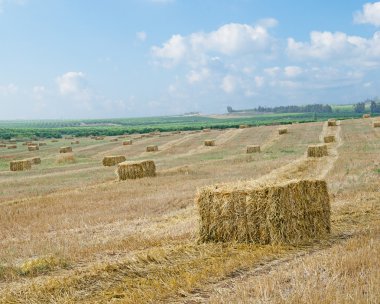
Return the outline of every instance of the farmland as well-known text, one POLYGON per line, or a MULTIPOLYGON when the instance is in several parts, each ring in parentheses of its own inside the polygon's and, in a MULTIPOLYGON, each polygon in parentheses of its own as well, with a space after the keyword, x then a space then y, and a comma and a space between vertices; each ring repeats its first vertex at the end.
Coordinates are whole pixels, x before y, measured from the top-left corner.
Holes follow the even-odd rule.
POLYGON ((75 135, 79 143, 71 144, 73 139, 60 138, 57 142, 39 138, 47 144, 32 152, 19 142, 16 149, 0 148, 0 303, 235 303, 374 303, 379 302, 380 269, 380 128, 373 128, 372 119, 349 119, 355 114, 333 113, 335 118, 342 119, 336 127, 327 127, 326 117, 319 113, 315 122, 312 114, 261 115, 261 120, 253 117, 229 118, 190 117, 153 118, 144 123, 140 119, 87 121, 86 124, 115 124, 104 126, 80 126, 81 121, 5 122, 0 123, 4 137, 20 138, 37 136, 56 137, 75 135), (265 180, 322 179, 327 181, 331 203, 331 236, 299 245, 261 245, 249 243, 198 243, 199 215, 194 200, 198 188, 212 184, 238 182, 260 178, 265 180), (103 167, 102 158, 109 155, 125 155, 128 160, 138 161, 148 159, 155 160, 158 176, 118 182, 114 167, 103 167), (324 136, 335 136, 336 141, 328 144, 328 156, 310 159, 306 157, 307 146, 323 142, 324 136), (31 171, 9 172, 9 161, 40 156, 41 164, 32 166, 31 171), (246 154, 247 145, 260 145, 261 153, 246 154), (280 136, 274 123, 287 124, 288 132, 280 136), (65 156, 59 154, 61 146, 72 146, 73 152, 65 156), (146 152, 146 146, 158 145, 158 152, 146 152), (215 146, 205 147, 204 140, 215 140, 215 146), (109 135, 97 141, 87 135, 109 135), (134 144, 125 146, 121 142, 130 138, 134 144), (211 126, 211 132, 193 132, 211 126), (156 130, 162 131, 146 136, 139 134, 156 130), (237 129, 243 123, 254 127, 237 129), (170 132, 178 129, 184 132, 170 132), (125 138, 117 137, 127 133, 125 138))

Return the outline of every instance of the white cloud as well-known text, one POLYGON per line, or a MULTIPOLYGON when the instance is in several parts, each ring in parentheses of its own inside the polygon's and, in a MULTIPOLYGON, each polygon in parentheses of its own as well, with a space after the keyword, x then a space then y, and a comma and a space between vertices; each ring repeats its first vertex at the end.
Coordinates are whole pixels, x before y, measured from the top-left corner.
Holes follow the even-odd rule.
POLYGON ((372 3, 367 3, 363 5, 362 11, 354 13, 354 22, 358 24, 371 24, 376 26, 380 26, 380 2, 376 2, 372 3))
POLYGON ((138 32, 136 34, 137 39, 143 42, 145 42, 147 38, 147 36, 146 32, 142 31, 138 32))
POLYGON ((0 13, 3 13, 5 9, 6 6, 12 4, 16 5, 21 6, 26 4, 27 0, 0 0, 0 13))
POLYGON ((163 61, 163 65, 167 67, 173 66, 179 62, 185 55, 187 48, 185 38, 180 35, 173 35, 169 41, 165 42, 161 48, 155 46, 152 48, 152 52, 155 57, 163 61))
POLYGON ((222 88, 224 92, 228 93, 232 93, 235 91, 236 87, 237 81, 235 77, 230 75, 228 75, 224 77, 222 81, 221 88, 222 88))
POLYGON ((45 86, 41 86, 43 85, 39 86, 34 86, 32 92, 33 90, 33 95, 35 99, 39 100, 43 99, 44 96, 46 92, 46 90, 45 86))
POLYGON ((19 89, 17 88, 19 87, 12 83, 10 83, 6 85, 0 85, 0 94, 5 96, 12 95, 17 93, 19 89))
POLYGON ((200 69, 199 71, 191 70, 187 76, 187 79, 190 84, 197 83, 195 82, 200 82, 209 77, 210 73, 209 69, 205 68, 200 69))
POLYGON ((302 74, 303 69, 297 66, 288 66, 284 68, 284 72, 287 77, 296 77, 302 74))
POLYGON ((59 88, 59 92, 63 95, 80 95, 87 91, 87 86, 85 78, 85 74, 81 72, 68 72, 58 77, 57 78, 57 83, 59 88))

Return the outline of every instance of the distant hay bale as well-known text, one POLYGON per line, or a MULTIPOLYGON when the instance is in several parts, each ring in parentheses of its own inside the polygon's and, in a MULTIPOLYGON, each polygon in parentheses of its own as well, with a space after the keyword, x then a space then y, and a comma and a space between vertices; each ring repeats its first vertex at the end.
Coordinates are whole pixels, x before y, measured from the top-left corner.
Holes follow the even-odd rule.
POLYGON ((333 135, 328 135, 330 136, 325 136, 324 139, 324 143, 330 143, 335 142, 335 136, 333 135))
POLYGON ((102 162, 103 164, 103 166, 113 166, 119 163, 126 161, 126 157, 123 155, 118 155, 116 156, 106 156, 104 157, 102 162))
POLYGON ((154 161, 150 160, 144 160, 146 161, 136 162, 125 162, 119 163, 116 172, 118 176, 119 180, 134 179, 146 177, 152 177, 156 176, 156 169, 154 161))
POLYGON ((62 164, 71 163, 71 164, 76 163, 76 159, 74 155, 72 153, 68 153, 68 154, 61 155, 57 158, 57 162, 58 164, 62 164))
POLYGON ((36 146, 39 144, 32 142, 27 142, 27 146, 36 146))
POLYGON ((96 135, 95 140, 103 140, 104 138, 104 136, 97 136, 96 135))
POLYGON ((38 146, 45 146, 48 144, 44 142, 40 142, 39 144, 38 142, 38 146))
POLYGON ((156 145, 151 145, 146 147, 146 152, 153 152, 158 151, 158 146, 156 145))
POLYGON ((29 145, 28 147, 28 151, 35 151, 39 150, 39 146, 37 145, 29 145))
POLYGON ((182 132, 180 131, 174 131, 170 133, 174 135, 176 134, 180 134, 182 132))
POLYGON ((249 125, 245 124, 241 125, 238 127, 241 129, 249 128, 249 125))
POLYGON ((17 149, 17 145, 9 145, 8 144, 7 149, 17 149))
POLYGON ((335 119, 329 119, 328 122, 328 126, 337 126, 337 123, 335 119))
POLYGON ((205 146, 215 146, 215 140, 205 140, 204 143, 205 146))
POLYGON ((123 139, 127 137, 126 135, 122 135, 117 137, 119 138, 117 139, 123 139))
POLYGON ((380 127, 380 121, 374 121, 373 124, 374 129, 375 128, 380 127))
POLYGON ((58 142, 58 140, 56 139, 52 139, 51 142, 58 142))
POLYGON ((34 157, 29 159, 30 160, 32 164, 41 164, 41 159, 38 157, 34 157))
POLYGON ((256 153, 261 151, 260 146, 258 145, 251 145, 247 146, 246 152, 249 153, 256 153))
POLYGON ((80 144, 80 141, 78 140, 71 142, 71 145, 80 144))
POLYGON ((10 171, 19 171, 30 170, 31 168, 32 162, 29 160, 19 160, 17 161, 11 161, 10 164, 10 171))
POLYGON ((370 118, 370 114, 363 114, 363 116, 361 117, 366 118, 370 118))
POLYGON ((250 242, 260 244, 296 244, 311 240, 326 237, 330 232, 330 204, 326 181, 320 180, 291 180, 291 181, 268 184, 252 181, 241 183, 234 183, 210 186, 199 189, 195 199, 199 211, 200 221, 199 238, 201 242, 250 242))
POLYGON ((278 131, 279 135, 285 134, 288 133, 288 129, 286 128, 279 128, 278 131))
POLYGON ((0 144, 0 148, 5 148, 6 146, 6 144, 0 144))
POLYGON ((327 156, 328 154, 327 145, 325 144, 319 144, 315 145, 312 145, 308 146, 307 155, 309 157, 320 157, 327 156))
POLYGON ((72 136, 66 136, 65 139, 69 140, 70 138, 70 140, 75 138, 72 136))
POLYGON ((117 142, 118 140, 118 138, 113 138, 109 141, 112 142, 117 142))
POLYGON ((59 151, 61 153, 68 153, 72 152, 72 147, 68 146, 66 147, 61 147, 59 151))
POLYGON ((211 132, 211 129, 209 128, 205 128, 201 131, 206 132, 211 132))
POLYGON ((132 145, 133 141, 132 143, 132 140, 125 140, 127 141, 123 141, 123 145, 132 145))

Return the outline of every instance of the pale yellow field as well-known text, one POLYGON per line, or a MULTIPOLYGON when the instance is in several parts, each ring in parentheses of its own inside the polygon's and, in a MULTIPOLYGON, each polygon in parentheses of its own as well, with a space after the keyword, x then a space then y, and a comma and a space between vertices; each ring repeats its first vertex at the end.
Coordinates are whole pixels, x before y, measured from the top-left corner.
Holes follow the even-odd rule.
POLYGON ((101 141, 80 137, 80 144, 73 146, 76 163, 57 163, 59 146, 70 145, 71 140, 63 140, 40 147, 39 151, 28 152, 26 147, 19 144, 16 150, 0 149, 0 303, 203 303, 380 303, 380 242, 380 129, 373 128, 369 119, 342 121, 338 127, 329 127, 321 123, 296 124, 288 126, 288 134, 279 136, 276 126, 194 133, 170 134, 134 140, 132 146, 122 146, 122 139, 111 143, 109 137, 101 141), (330 239, 297 247, 285 246, 260 246, 252 244, 197 244, 198 217, 194 199, 197 187, 220 182, 231 182, 261 177, 269 179, 324 178, 328 183, 332 207, 332 234, 330 239), (118 182, 113 167, 102 167, 103 156, 124 154, 128 160, 155 159, 158 177, 118 182), (323 135, 336 135, 337 142, 329 144, 329 156, 318 159, 307 159, 305 153, 308 145, 323 142, 323 135), (10 172, 8 166, 9 160, 26 158, 40 155, 42 163, 25 172, 10 172), (262 153, 245 154, 245 146, 260 144, 262 153), (145 146, 158 144, 159 152, 145 153, 145 146), (204 147, 204 139, 216 139, 216 147, 204 147))

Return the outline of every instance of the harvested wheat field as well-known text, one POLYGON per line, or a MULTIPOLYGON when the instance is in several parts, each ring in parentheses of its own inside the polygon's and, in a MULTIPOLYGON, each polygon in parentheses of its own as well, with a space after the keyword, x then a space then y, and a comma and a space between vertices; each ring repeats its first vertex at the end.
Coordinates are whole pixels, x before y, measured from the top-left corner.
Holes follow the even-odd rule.
POLYGON ((52 142, 36 153, 43 162, 24 171, 11 172, 9 162, 34 157, 27 149, 0 149, 0 303, 379 303, 380 231, 380 138, 378 130, 365 119, 348 119, 332 128, 320 122, 294 124, 286 136, 279 136, 278 126, 257 127, 174 133, 167 136, 138 137, 129 147, 110 141, 110 137, 99 140, 83 137, 75 150, 75 158, 71 153, 57 155, 63 142, 52 142), (334 136, 336 140, 328 144, 328 155, 321 157, 307 157, 305 153, 310 145, 322 143, 325 136, 334 136), (105 156, 127 154, 128 161, 113 167, 104 167, 101 162, 105 156), (246 154, 248 145, 260 145, 262 153, 246 154), (203 144, 211 136, 219 144, 210 149, 203 144), (145 148, 152 145, 161 147, 156 153, 147 153, 145 148))

